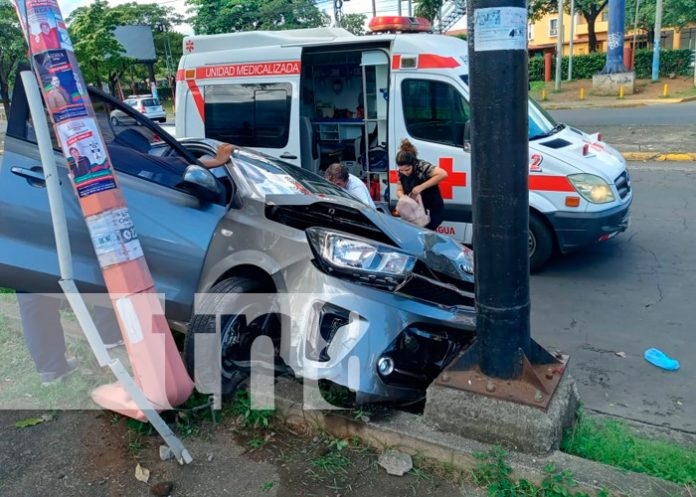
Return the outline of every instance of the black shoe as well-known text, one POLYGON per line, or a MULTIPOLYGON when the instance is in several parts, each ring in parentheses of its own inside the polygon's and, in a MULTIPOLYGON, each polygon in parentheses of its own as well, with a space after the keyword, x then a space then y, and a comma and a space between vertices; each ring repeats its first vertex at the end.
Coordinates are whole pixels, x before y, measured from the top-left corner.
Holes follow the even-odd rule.
POLYGON ((42 386, 51 386, 60 383, 63 379, 77 370, 79 365, 79 360, 75 357, 66 359, 66 368, 63 372, 59 373, 48 372, 40 373, 40 377, 42 386))

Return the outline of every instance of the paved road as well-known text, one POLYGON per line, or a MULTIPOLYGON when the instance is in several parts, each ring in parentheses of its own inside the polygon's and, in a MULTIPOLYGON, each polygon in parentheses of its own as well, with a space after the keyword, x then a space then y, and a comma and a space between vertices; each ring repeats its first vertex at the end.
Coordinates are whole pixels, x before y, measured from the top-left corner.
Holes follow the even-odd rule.
POLYGON ((627 232, 609 241, 573 255, 560 257, 544 273, 532 277, 532 309, 533 337, 546 346, 571 354, 571 373, 576 377, 582 399, 588 409, 696 433, 696 268, 696 163, 648 163, 631 167, 635 195, 631 226, 627 232), (665 372, 647 363, 641 356, 649 347, 657 347, 681 361, 681 371, 665 372), (621 358, 614 352, 626 352, 627 358, 621 358))
POLYGON ((579 127, 614 125, 638 125, 642 126, 665 125, 696 124, 696 101, 679 104, 672 104, 654 105, 631 108, 599 108, 549 111, 558 121, 563 122, 579 127))

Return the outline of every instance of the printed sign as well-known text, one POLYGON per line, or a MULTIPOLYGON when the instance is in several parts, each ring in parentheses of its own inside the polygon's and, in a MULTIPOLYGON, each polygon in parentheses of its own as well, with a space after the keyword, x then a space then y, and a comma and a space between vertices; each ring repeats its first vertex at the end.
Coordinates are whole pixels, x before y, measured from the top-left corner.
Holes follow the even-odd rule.
POLYGON ((474 48, 475 52, 484 51, 509 50, 527 50, 527 9, 518 7, 499 7, 495 8, 485 8, 474 10, 474 48))
POLYGON ((73 50, 68 34, 67 28, 58 8, 56 0, 34 0, 27 12, 29 39, 30 49, 32 53, 42 52, 48 50, 62 49, 73 50))
POLYGON ((142 249, 129 214, 126 208, 120 208, 103 212, 86 218, 87 226, 101 267, 105 268, 112 265, 134 260, 143 257, 142 249))
POLYGON ((43 52, 34 56, 47 108, 52 115, 55 123, 77 117, 86 117, 88 113, 84 103, 86 95, 85 90, 75 76, 72 70, 72 53, 64 50, 52 50, 43 52))
POLYGON ((77 191, 80 198, 100 192, 116 188, 114 176, 100 137, 96 122, 93 118, 67 120, 55 126, 56 132, 64 152, 77 191))
POLYGON ((289 75, 299 75, 301 68, 301 61, 282 61, 280 62, 271 62, 248 64, 233 64, 212 66, 200 67, 196 69, 196 79, 223 78, 246 77, 272 76, 289 75))

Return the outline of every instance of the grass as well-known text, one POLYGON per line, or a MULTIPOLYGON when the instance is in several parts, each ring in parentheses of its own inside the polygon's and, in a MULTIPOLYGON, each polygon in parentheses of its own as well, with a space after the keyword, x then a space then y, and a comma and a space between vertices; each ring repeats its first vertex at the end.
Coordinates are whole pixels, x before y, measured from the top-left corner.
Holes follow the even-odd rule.
POLYGON ((333 473, 339 471, 344 471, 352 465, 352 461, 343 451, 349 446, 349 442, 346 440, 336 440, 331 443, 328 451, 323 455, 317 457, 311 460, 311 465, 327 473, 333 473))
POLYGON ((696 86, 695 86, 691 88, 677 93, 675 96, 681 98, 696 96, 696 86))
POLYGON ((565 452, 585 458, 624 469, 657 477, 683 485, 696 485, 696 450, 683 447, 674 443, 644 438, 619 421, 599 421, 581 413, 574 428, 566 433, 561 448, 565 452))

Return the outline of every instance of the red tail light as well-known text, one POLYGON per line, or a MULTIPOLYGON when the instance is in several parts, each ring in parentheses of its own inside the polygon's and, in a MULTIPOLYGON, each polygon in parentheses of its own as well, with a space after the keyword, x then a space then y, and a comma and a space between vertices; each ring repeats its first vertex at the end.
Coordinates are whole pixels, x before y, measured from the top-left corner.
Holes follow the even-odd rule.
POLYGON ((598 132, 597 135, 597 141, 601 142, 603 140, 602 135, 602 134, 598 132))
POLYGON ((589 152, 589 144, 585 143, 582 150, 583 156, 587 156, 589 152))

